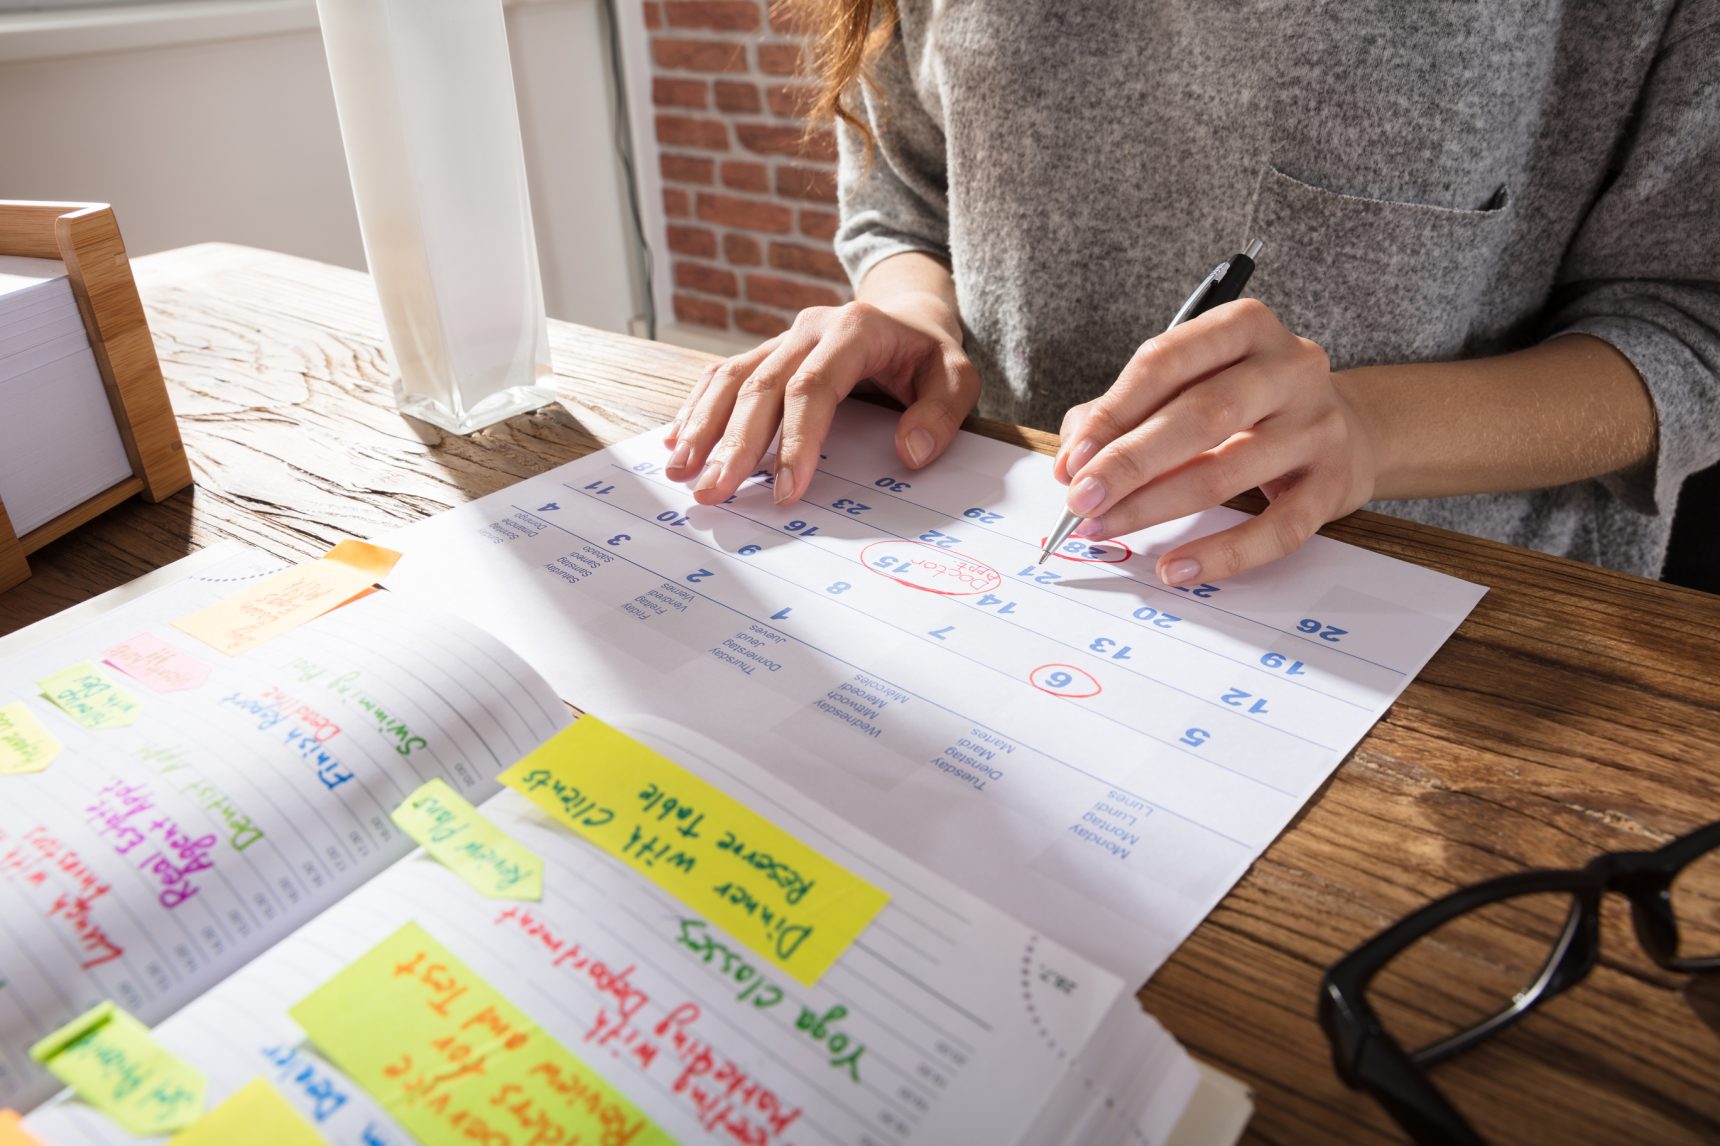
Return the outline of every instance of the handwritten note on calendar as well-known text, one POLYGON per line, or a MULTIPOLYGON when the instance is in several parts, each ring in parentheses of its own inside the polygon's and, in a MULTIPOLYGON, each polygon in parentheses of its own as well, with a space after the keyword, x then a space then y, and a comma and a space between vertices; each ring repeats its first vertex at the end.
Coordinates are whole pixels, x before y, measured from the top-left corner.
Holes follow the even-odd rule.
POLYGON ((1185 539, 1231 525, 1241 515, 1221 508, 1101 545, 1072 539, 1043 567, 1034 563, 1063 499, 1046 457, 966 433, 927 470, 907 472, 892 450, 894 413, 852 402, 842 409, 804 500, 782 508, 771 497, 770 459, 727 503, 702 508, 665 476, 661 434, 650 432, 400 532, 386 540, 405 555, 387 582, 395 592, 448 604, 516 648, 569 701, 605 714, 652 713, 701 730, 901 850, 1130 977, 1151 974, 1263 851, 1476 604, 1482 588, 1322 537, 1285 560, 1226 582, 1169 589, 1152 576, 1157 557, 1185 539))
POLYGON ((447 616, 376 593, 233 657, 214 654, 170 624, 271 576, 278 564, 246 554, 140 597, 0 660, 0 969, 0 1105, 29 1105, 52 1091, 55 1080, 25 1053, 32 1042, 108 998, 152 1025, 412 849, 412 842, 388 816, 414 788, 434 778, 472 798, 491 794, 500 771, 568 720, 564 705, 501 644, 447 616), (453 716, 450 696, 479 718, 453 716))

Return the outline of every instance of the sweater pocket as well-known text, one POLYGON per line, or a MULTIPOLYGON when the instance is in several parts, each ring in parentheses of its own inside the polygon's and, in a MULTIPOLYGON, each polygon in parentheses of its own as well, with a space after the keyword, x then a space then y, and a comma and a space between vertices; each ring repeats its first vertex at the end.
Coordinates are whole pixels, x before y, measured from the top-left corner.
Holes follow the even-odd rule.
POLYGON ((1513 207, 1503 188, 1485 209, 1467 210, 1357 197, 1314 187, 1269 166, 1261 172, 1245 237, 1266 243, 1249 291, 1273 309, 1289 329, 1322 345, 1337 369, 1372 363, 1436 360, 1461 356, 1472 341, 1485 337, 1497 326, 1488 302, 1511 231, 1513 207))

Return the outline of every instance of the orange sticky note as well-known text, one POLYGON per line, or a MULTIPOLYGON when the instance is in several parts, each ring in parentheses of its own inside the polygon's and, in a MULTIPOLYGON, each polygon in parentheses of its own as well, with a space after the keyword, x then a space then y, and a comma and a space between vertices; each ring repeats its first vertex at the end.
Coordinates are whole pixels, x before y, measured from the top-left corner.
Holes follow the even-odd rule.
POLYGON ((20 1115, 13 1109, 0 1110, 0 1146, 41 1146, 40 1141, 22 1129, 20 1115))
POLYGON ((175 627, 223 653, 234 656, 282 634, 364 594, 399 561, 400 553, 364 542, 349 540, 337 544, 322 558, 280 572, 220 602, 173 622, 175 627))

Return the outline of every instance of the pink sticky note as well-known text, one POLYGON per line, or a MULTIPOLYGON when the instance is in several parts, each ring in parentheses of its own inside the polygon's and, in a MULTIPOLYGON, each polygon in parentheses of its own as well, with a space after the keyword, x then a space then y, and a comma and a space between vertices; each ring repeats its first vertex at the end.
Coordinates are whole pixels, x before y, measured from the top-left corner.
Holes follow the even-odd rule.
POLYGON ((200 687, 212 671, 209 665, 177 649, 152 634, 141 633, 106 650, 102 660, 158 692, 170 692, 200 687))

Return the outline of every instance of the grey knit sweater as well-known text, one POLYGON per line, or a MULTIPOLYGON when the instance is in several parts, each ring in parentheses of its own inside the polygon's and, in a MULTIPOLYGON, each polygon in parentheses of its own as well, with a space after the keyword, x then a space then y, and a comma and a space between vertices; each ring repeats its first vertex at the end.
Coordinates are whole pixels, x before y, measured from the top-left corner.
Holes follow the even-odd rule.
POLYGON ((862 105, 879 144, 868 164, 856 133, 841 129, 839 254, 856 282, 881 258, 913 248, 951 263, 969 352, 984 379, 983 414, 1055 430, 1066 407, 1106 390, 1138 344, 1158 330, 1212 264, 1255 236, 1268 244, 1250 288, 1293 330, 1322 344, 1336 367, 1486 356, 1575 330, 1603 338, 1625 354, 1648 384, 1659 417, 1656 461, 1638 471, 1532 492, 1373 504, 1374 509, 1654 577, 1662 566, 1676 495, 1686 475, 1720 458, 1720 0, 899 0, 901 20, 862 105))

